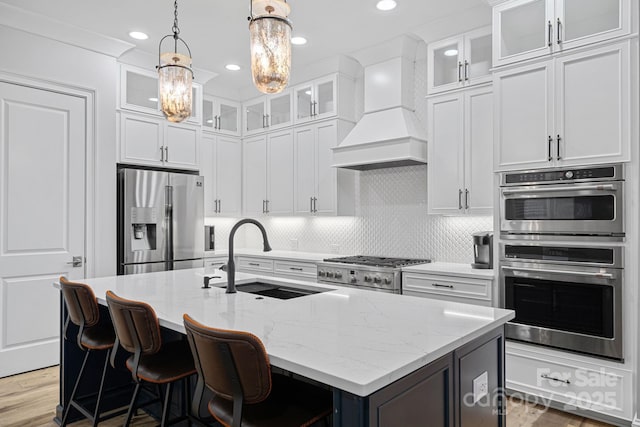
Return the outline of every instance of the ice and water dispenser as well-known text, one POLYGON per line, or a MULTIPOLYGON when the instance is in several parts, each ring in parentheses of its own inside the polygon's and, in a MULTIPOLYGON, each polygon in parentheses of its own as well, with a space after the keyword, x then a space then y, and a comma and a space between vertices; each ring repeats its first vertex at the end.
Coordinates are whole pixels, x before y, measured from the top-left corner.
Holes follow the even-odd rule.
POLYGON ((131 212, 131 251, 154 250, 157 248, 157 229, 157 215, 156 210, 152 207, 132 207, 131 212))

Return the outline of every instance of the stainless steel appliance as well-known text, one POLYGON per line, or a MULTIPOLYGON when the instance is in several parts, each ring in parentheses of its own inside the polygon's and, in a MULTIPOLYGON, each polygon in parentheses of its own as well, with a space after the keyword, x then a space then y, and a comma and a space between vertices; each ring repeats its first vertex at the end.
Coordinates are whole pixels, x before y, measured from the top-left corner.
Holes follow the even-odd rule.
POLYGON ((362 256, 350 256, 325 259, 323 263, 317 263, 318 271, 318 283, 325 283, 398 294, 402 293, 401 272, 401 267, 411 265, 432 262, 427 259, 415 259, 362 256))
POLYGON ((474 261, 471 265, 472 268, 477 269, 493 269, 493 232, 479 232, 472 235, 474 250, 474 261))
POLYGON ((515 310, 516 318, 507 324, 505 333, 507 338, 623 361, 622 330, 623 247, 584 245, 561 245, 550 243, 514 242, 507 241, 500 245, 501 262, 500 269, 501 307, 515 310))
POLYGON ((584 236, 595 236, 608 240, 621 240, 625 233, 623 216, 624 204, 624 189, 623 168, 620 164, 591 167, 553 169, 519 172, 506 172, 501 174, 500 203, 500 226, 502 238, 545 238, 551 235, 584 236))
POLYGON ((203 267, 204 243, 203 177, 192 174, 120 167, 118 171, 118 261, 117 268, 118 274, 129 274, 199 267, 203 267))

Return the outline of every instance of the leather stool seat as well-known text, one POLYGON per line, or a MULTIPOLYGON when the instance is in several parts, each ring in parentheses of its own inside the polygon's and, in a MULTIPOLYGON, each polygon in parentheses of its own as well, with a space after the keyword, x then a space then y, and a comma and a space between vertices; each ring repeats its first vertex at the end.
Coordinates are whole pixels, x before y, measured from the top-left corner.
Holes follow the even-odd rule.
MULTIPOLYGON (((175 341, 173 342, 164 343, 162 347, 158 353, 146 355, 141 355, 138 367, 137 374, 139 378, 147 382, 158 384, 163 384, 179 380, 197 373, 194 364, 187 341, 175 341)), ((134 370, 133 361, 134 357, 132 356, 126 360, 126 365, 129 370, 134 370)))
POLYGON ((115 340, 115 333, 112 324, 98 324, 98 325, 85 329, 81 339, 81 344, 88 349, 97 350, 105 350, 113 347, 115 340))

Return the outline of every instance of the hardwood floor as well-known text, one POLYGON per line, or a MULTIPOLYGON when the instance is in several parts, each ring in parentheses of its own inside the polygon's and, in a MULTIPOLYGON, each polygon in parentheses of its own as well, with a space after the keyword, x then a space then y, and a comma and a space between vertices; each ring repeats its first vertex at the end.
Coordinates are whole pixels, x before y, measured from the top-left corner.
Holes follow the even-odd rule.
MULTIPOLYGON (((0 379, 0 427, 36 427, 40 426, 51 427, 57 426, 52 420, 54 416, 55 407, 58 401, 58 366, 0 379)), ((548 409, 516 400, 509 400, 507 407, 507 427, 608 427, 611 425, 590 420, 552 409, 548 409)), ((154 419, 141 413, 133 420, 132 425, 144 427, 158 425, 154 419)), ((103 427, 121 426, 125 416, 120 416, 99 424, 103 427)), ((71 424, 74 427, 80 427, 91 426, 87 420, 71 424)))

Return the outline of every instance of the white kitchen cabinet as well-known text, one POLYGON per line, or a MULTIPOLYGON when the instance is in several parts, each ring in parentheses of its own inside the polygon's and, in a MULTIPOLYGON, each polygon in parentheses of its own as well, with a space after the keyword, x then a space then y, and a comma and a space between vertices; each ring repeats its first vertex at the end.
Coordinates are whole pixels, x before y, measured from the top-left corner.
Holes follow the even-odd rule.
POLYGON ((294 145, 293 130, 290 129, 244 139, 243 162, 243 203, 245 216, 257 216, 265 214, 278 215, 286 215, 293 214, 294 208, 294 145))
MULTIPOLYGON (((148 70, 128 65, 120 64, 120 109, 129 110, 165 117, 160 109, 158 89, 158 74, 153 70, 148 70)), ((192 114, 185 122, 196 124, 201 124, 202 120, 202 94, 203 90, 200 84, 192 82, 192 114)))
POLYGON ((579 50, 537 63, 494 73, 494 90, 496 99, 495 144, 495 157, 497 168, 503 170, 629 161, 630 157, 630 92, 631 88, 630 65, 630 43, 626 41, 607 46, 579 50))
POLYGON ((333 74, 328 76, 321 78, 296 86, 293 91, 294 105, 294 120, 296 124, 304 123, 338 116, 343 119, 348 120, 355 121, 355 82, 350 78, 341 74, 333 74))
POLYGON ((240 139, 228 136, 203 133, 202 137, 201 158, 201 172, 205 180, 205 216, 241 217, 242 188, 241 184, 242 174, 242 145, 240 139))
POLYGON ((208 129, 217 133, 235 136, 241 136, 241 104, 237 102, 206 96, 205 96, 202 103, 203 119, 202 124, 204 130, 208 129))
POLYGON ((293 124, 292 113, 292 91, 288 89, 278 94, 266 95, 243 103, 242 105, 244 124, 243 135, 251 135, 279 129, 289 126, 293 124))
POLYGON ((237 271, 262 275, 272 276, 274 271, 274 263, 273 259, 258 257, 237 256, 235 260, 236 266, 237 271))
POLYGON ((282 259, 276 259, 265 257, 255 257, 240 255, 236 257, 236 265, 237 271, 242 272, 260 275, 273 276, 288 279, 317 282, 317 267, 314 262, 302 261, 297 261, 282 259))
POLYGON ((491 27, 485 27, 456 37, 428 44, 428 92, 432 94, 491 81, 492 53, 492 44, 491 27))
POLYGON ((433 214, 491 214, 493 203, 493 170, 492 166, 493 144, 493 95, 491 86, 484 86, 450 94, 429 98, 427 105, 428 117, 429 160, 428 175, 428 213, 433 214))
POLYGON ((492 306, 492 295, 493 279, 489 278, 474 278, 444 274, 402 272, 402 276, 403 295, 415 296, 464 303, 486 306, 492 306))
POLYGON ((629 34, 631 26, 630 0, 510 0, 505 2, 493 1, 493 66, 500 66, 523 60, 545 55, 629 34))
POLYGON ((295 154, 295 214, 300 215, 316 214, 321 215, 353 215, 355 211, 355 171, 343 170, 332 167, 332 150, 347 134, 353 125, 343 121, 333 120, 294 128, 295 154))
POLYGON ((120 117, 120 162, 145 165, 189 169, 198 169, 199 163, 200 130, 197 126, 185 124, 175 124, 168 122, 162 118, 127 113, 121 112, 120 117))

